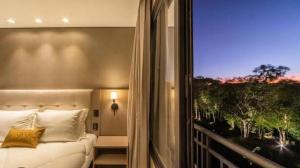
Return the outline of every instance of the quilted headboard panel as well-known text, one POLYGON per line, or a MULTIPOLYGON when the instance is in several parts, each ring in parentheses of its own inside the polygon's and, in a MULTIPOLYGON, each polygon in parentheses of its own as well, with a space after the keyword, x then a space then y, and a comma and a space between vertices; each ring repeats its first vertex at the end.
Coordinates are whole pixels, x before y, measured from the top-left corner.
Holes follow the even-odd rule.
POLYGON ((93 89, 79 89, 73 90, 74 89, 70 90, 0 90, 0 109, 14 109, 35 108, 39 108, 48 107, 60 109, 73 108, 90 108, 93 89))
POLYGON ((79 109, 86 108, 90 109, 86 124, 87 124, 87 132, 92 133, 98 135, 99 131, 92 128, 94 122, 99 125, 99 116, 95 118, 92 114, 92 110, 99 109, 99 94, 97 90, 89 89, 56 89, 52 90, 0 90, 0 110, 13 110, 28 109, 37 108, 41 110, 47 109, 79 109))
POLYGON ((86 108, 90 109, 86 124, 87 124, 87 132, 91 133, 98 134, 98 131, 92 130, 92 123, 95 122, 97 123, 100 120, 97 118, 93 118, 91 111, 98 108, 97 104, 94 103, 98 101, 96 98, 99 96, 95 95, 95 90, 89 89, 72 89, 68 90, 64 89, 60 90, 0 90, 0 110, 13 110, 28 109, 37 108, 43 110, 48 108, 55 109, 79 109, 86 108))

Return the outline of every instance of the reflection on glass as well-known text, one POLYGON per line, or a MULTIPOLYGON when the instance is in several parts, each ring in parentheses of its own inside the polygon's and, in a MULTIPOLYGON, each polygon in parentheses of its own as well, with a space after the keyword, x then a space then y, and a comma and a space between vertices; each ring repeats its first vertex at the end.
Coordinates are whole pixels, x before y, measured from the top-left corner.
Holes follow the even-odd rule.
POLYGON ((154 77, 154 110, 152 116, 152 140, 153 144, 161 159, 163 163, 166 167, 174 167, 175 157, 175 67, 175 51, 174 34, 175 36, 174 27, 174 2, 168 4, 164 0, 165 4, 161 8, 159 13, 156 19, 155 25, 156 29, 155 34, 155 61, 154 70, 155 68, 154 77))

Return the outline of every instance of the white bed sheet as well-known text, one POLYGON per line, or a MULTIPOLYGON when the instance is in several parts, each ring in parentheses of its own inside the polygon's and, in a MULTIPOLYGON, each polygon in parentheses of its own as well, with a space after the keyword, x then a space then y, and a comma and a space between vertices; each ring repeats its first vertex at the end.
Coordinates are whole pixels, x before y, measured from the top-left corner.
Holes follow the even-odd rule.
POLYGON ((96 136, 92 134, 87 134, 85 138, 83 138, 79 141, 75 142, 53 143, 42 143, 38 145, 36 149, 26 148, 0 148, 0 168, 21 168, 19 167, 28 168, 87 168, 90 164, 93 157, 93 146, 96 141, 96 136))

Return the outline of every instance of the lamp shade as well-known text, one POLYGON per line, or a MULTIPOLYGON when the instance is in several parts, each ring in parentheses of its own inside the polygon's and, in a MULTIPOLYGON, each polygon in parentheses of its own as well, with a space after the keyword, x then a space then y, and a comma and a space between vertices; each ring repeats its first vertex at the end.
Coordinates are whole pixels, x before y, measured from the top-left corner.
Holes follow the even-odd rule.
POLYGON ((118 98, 118 96, 116 92, 111 92, 111 99, 114 100, 118 98))

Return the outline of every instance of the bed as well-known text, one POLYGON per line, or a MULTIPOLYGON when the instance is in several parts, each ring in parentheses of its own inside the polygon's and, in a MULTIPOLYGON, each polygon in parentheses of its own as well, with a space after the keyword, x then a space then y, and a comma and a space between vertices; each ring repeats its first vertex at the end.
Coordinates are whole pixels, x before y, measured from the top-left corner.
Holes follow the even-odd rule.
POLYGON ((93 145, 96 140, 96 136, 92 134, 87 134, 87 137, 80 140, 76 142, 54 143, 40 143, 36 149, 26 148, 0 148, 0 168, 18 168, 22 167, 27 168, 88 168, 93 158, 93 145))
MULTIPOLYGON (((88 133, 85 136, 76 141, 68 142, 58 142, 42 143, 38 144, 37 148, 0 148, 0 168, 88 168, 91 164, 94 152, 93 147, 96 141, 96 135, 88 133)), ((0 90, 0 108, 7 110, 25 109, 36 108, 42 109, 46 108, 63 109, 92 108, 91 107, 92 90, 83 90, 0 90)))

